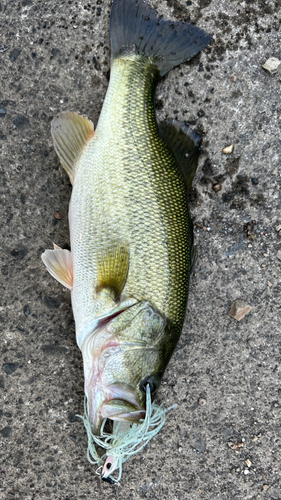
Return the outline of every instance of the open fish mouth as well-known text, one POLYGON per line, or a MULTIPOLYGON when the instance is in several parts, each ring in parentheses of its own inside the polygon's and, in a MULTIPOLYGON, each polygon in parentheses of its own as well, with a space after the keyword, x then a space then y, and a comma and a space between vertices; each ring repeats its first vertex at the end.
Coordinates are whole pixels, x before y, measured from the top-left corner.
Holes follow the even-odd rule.
MULTIPOLYGON (((140 301, 126 308, 120 306, 118 310, 113 310, 97 322, 97 327, 89 334, 85 338, 81 348, 84 364, 85 390, 89 408, 89 416, 93 433, 99 436, 102 423, 104 419, 110 419, 114 421, 136 423, 145 417, 146 405, 145 396, 146 392, 143 388, 143 381, 152 379, 151 375, 161 356, 161 350, 159 346, 159 341, 166 325, 166 319, 147 301, 140 301)), ((152 382, 150 388, 154 395, 154 391, 152 382)), ((154 376, 155 382, 158 377, 154 376)))
POLYGON ((88 444, 87 457, 90 462, 98 466, 97 473, 104 480, 112 484, 118 483, 121 480, 123 463, 127 461, 131 456, 141 451, 156 434, 161 430, 165 423, 166 417, 166 413, 178 405, 174 405, 166 409, 152 401, 149 384, 147 384, 146 391, 146 410, 144 413, 144 418, 137 423, 123 422, 114 422, 113 426, 113 430, 110 434, 104 430, 107 419, 103 420, 99 436, 93 434, 89 417, 89 406, 86 397, 84 404, 84 415, 79 417, 83 420, 88 437, 88 444), (98 448, 105 451, 101 456, 98 452, 98 448), (115 478, 112 474, 118 470, 118 476, 115 478))

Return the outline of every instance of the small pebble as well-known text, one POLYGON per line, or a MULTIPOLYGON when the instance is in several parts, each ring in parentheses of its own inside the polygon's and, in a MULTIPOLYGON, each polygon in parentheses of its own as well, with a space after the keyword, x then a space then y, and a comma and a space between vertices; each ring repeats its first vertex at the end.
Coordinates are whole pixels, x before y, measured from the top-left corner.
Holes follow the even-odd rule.
POLYGON ((251 467, 252 463, 250 460, 251 459, 248 459, 245 461, 248 467, 251 467))
POLYGON ((62 218, 62 214, 60 212, 56 212, 54 216, 56 218, 54 219, 61 220, 62 218))
POLYGON ((271 57, 261 66, 272 75, 276 73, 279 68, 280 64, 281 66, 281 61, 278 59, 274 57, 271 57))
POLYGON ((280 249, 277 253, 277 257, 281 262, 281 251, 280 249))
POLYGON ((198 401, 199 406, 205 406, 206 404, 206 399, 202 398, 199 398, 198 401))
POLYGON ((232 448, 233 450, 237 450, 237 448, 240 448, 244 446, 243 442, 239 442, 239 443, 233 445, 232 448))
POLYGON ((219 192, 220 191, 222 187, 220 183, 217 183, 212 186, 212 187, 215 192, 219 192))
POLYGON ((229 154, 233 152, 234 146, 232 145, 228 145, 230 146, 225 146, 227 147, 223 148, 222 152, 226 154, 229 154))
POLYGON ((249 314, 252 309, 252 307, 248 305, 242 300, 236 299, 232 304, 230 309, 228 313, 229 316, 232 317, 238 321, 242 320, 247 314, 249 314))
POLYGON ((263 490, 266 491, 268 490, 269 486, 270 485, 264 484, 263 486, 263 490))
POLYGON ((232 82, 236 82, 237 80, 237 76, 232 76, 231 79, 232 82))

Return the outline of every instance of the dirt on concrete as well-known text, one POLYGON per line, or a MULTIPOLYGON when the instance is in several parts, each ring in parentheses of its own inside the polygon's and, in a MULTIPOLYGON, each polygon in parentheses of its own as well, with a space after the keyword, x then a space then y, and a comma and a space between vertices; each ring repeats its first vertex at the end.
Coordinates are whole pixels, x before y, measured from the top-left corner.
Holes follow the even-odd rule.
POLYGON ((224 0, 154 1, 153 6, 167 18, 194 22, 214 36, 211 44, 189 63, 172 70, 158 86, 156 100, 157 117, 160 121, 168 117, 183 120, 203 137, 202 153, 190 200, 198 256, 191 284, 187 315, 181 339, 166 372, 157 400, 167 407, 177 402, 177 408, 170 412, 164 429, 143 451, 125 464, 120 486, 101 484, 86 456, 87 440, 82 421, 75 415, 83 412, 83 371, 81 354, 77 348, 69 293, 48 274, 40 259, 40 254, 54 242, 64 248, 70 248, 67 216, 71 185, 56 156, 50 134, 50 123, 54 115, 67 109, 88 116, 96 125, 108 84, 110 64, 109 20, 110 4, 108 0, 22 1, 0 1, 2 32, 0 47, 1 75, 0 100, 1 195, 0 368, 0 500, 134 499, 175 500, 246 500, 281 499, 280 447, 281 443, 281 374, 280 357, 281 339, 280 316, 281 288, 281 230, 281 201, 280 130, 281 126, 280 73, 272 75, 261 67, 270 56, 281 59, 280 0, 224 0), (227 315, 231 304, 237 298, 252 306, 252 312, 239 322, 227 315), (221 151, 232 144, 234 148, 230 155, 221 151), (218 192, 212 188, 220 183, 218 192))

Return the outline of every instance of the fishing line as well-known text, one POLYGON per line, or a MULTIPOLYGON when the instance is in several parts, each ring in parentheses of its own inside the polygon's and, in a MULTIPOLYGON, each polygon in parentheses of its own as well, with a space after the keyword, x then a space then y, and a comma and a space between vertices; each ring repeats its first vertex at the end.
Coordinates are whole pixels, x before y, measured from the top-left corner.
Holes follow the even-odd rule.
POLYGON ((120 481, 122 474, 122 466, 125 461, 133 455, 141 451, 156 434, 161 430, 165 423, 166 417, 166 413, 177 406, 176 404, 166 409, 151 400, 151 394, 149 384, 146 385, 146 409, 145 418, 138 423, 130 424, 130 428, 123 430, 125 422, 114 422, 113 428, 113 432, 109 433, 104 430, 107 419, 104 419, 101 427, 100 436, 97 436, 92 433, 89 415, 89 406, 86 395, 84 401, 84 416, 78 415, 83 421, 87 434, 88 438, 87 459, 92 464, 98 465, 97 474, 108 477, 116 483, 120 481), (117 479, 113 478, 110 474, 119 469, 119 473, 117 479), (98 446, 106 452, 100 456, 97 450, 98 446), (106 468, 108 472, 104 472, 104 466, 107 460, 106 468), (98 472, 102 467, 102 473, 98 472))

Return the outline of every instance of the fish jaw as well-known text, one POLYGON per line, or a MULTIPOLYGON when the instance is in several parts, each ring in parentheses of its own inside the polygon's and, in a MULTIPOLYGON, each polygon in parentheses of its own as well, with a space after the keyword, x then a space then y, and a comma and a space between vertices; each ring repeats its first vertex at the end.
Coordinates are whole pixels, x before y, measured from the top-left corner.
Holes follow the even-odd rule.
POLYGON ((147 301, 140 301, 124 309, 119 303, 118 312, 114 309, 106 317, 102 317, 94 330, 85 337, 81 347, 84 363, 85 391, 88 402, 88 414, 93 433, 99 435, 103 419, 107 418, 115 421, 138 422, 145 417, 146 407, 146 385, 149 384, 153 396, 157 390, 163 373, 163 350, 161 346, 165 336, 166 318, 147 301))
POLYGON ((105 368, 109 357, 120 354, 122 347, 122 342, 110 332, 107 329, 107 325, 93 331, 84 341, 81 347, 84 364, 85 392, 88 403, 88 413, 92 431, 95 435, 99 435, 102 423, 106 417, 112 420, 123 421, 138 422, 145 414, 144 401, 139 402, 139 396, 134 388, 128 384, 120 382, 115 382, 110 376, 105 368))

